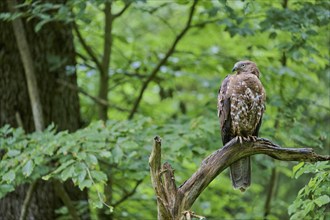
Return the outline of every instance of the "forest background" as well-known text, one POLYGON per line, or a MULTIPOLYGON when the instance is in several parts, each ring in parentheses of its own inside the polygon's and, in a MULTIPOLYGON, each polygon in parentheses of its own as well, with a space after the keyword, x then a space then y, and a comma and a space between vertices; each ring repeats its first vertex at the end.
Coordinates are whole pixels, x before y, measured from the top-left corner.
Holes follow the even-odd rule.
MULTIPOLYGON (((175 169, 177 184, 183 183, 199 166, 205 157, 222 146, 217 115, 217 93, 221 82, 237 61, 247 59, 256 62, 261 72, 261 80, 267 92, 267 107, 259 134, 284 147, 310 147, 320 154, 329 154, 330 95, 329 42, 330 2, 323 0, 300 1, 286 0, 266 1, 194 0, 64 0, 20 1, 8 0, 0 2, 0 124, 0 217, 7 219, 18 219, 23 216, 28 219, 153 219, 157 216, 156 199, 150 180, 148 163, 153 137, 160 134, 163 141, 163 160, 170 162, 175 169), (23 28, 18 29, 27 40, 41 102, 45 130, 36 132, 23 61, 24 57, 19 48, 14 19, 22 21, 23 28)), ((276 161, 265 155, 255 155, 252 164, 252 186, 244 193, 233 190, 227 170, 212 182, 192 207, 193 211, 210 219, 323 219, 330 217, 329 176, 330 162, 306 163, 276 161)))

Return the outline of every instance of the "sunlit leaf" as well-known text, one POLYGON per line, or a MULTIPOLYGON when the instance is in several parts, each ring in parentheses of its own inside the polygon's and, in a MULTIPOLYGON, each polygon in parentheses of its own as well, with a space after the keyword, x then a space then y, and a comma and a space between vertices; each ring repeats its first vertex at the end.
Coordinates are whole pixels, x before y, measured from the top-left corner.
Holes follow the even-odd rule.
POLYGON ((30 176, 33 170, 34 166, 34 164, 32 160, 30 160, 32 159, 28 160, 28 162, 24 165, 22 169, 23 175, 28 176, 30 176))

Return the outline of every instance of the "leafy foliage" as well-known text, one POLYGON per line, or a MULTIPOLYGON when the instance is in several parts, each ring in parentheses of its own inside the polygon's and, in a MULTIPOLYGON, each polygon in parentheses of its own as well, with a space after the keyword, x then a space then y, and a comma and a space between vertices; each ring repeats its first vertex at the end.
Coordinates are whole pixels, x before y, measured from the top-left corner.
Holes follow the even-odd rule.
POLYGON ((201 118, 190 122, 186 120, 184 124, 179 124, 175 122, 166 129, 153 125, 151 118, 140 118, 134 121, 120 121, 94 122, 87 127, 71 134, 66 131, 57 132, 53 124, 42 133, 38 132, 26 135, 21 128, 16 129, 6 126, 0 129, 1 150, 3 154, 0 164, 0 176, 2 176, 0 183, 0 196, 2 197, 20 184, 41 178, 47 181, 53 178, 63 181, 70 180, 82 190, 86 188, 94 188, 99 195, 93 202, 94 206, 99 208, 103 206, 105 195, 103 190, 96 190, 104 187, 110 177, 120 188, 124 182, 128 183, 145 179, 149 171, 147 163, 152 141, 152 135, 158 132, 169 138, 165 143, 171 147, 169 152, 168 156, 172 157, 177 154, 182 160, 204 152, 202 148, 196 148, 191 153, 192 142, 197 143, 206 139, 202 137, 203 132, 210 133, 209 124, 205 124, 201 118), (103 169, 103 163, 117 169, 111 170, 111 177, 107 176, 108 171, 103 169))
POLYGON ((302 163, 299 164, 294 167, 295 175, 296 179, 304 173, 315 173, 316 175, 310 179, 309 183, 302 188, 299 192, 295 201, 290 206, 288 210, 292 220, 304 218, 305 219, 326 219, 330 217, 328 210, 330 206, 330 198, 328 194, 329 190, 330 178, 330 167, 329 163, 324 162, 320 162, 312 165, 309 165, 302 163))

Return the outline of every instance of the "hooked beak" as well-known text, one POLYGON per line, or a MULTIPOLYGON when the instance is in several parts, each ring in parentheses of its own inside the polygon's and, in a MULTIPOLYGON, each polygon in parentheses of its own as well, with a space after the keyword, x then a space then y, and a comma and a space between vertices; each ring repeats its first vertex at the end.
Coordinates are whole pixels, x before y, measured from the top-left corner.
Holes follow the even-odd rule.
POLYGON ((237 68, 235 65, 234 68, 233 67, 232 72, 234 72, 238 69, 237 68))

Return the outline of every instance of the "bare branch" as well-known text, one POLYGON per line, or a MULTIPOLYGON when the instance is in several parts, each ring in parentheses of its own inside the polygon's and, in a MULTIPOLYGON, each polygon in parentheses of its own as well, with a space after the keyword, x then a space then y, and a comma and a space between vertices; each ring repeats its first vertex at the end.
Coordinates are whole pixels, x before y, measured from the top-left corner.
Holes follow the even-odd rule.
POLYGON ((126 200, 133 195, 134 195, 138 187, 143 181, 142 179, 140 180, 138 180, 135 185, 133 189, 129 192, 125 193, 125 195, 123 195, 121 199, 120 199, 116 202, 113 204, 110 205, 114 207, 114 208, 126 200))
POLYGON ((28 207, 29 207, 32 197, 32 195, 34 191, 37 184, 37 181, 35 181, 31 183, 28 188, 23 204, 21 210, 20 218, 18 219, 23 220, 25 220, 27 216, 28 207))
POLYGON ((89 58, 88 58, 82 54, 77 52, 76 53, 75 52, 76 56, 80 58, 84 61, 83 65, 84 65, 92 70, 94 70, 98 68, 88 63, 90 61, 89 58))
POLYGON ((87 53, 91 58, 93 60, 97 67, 100 72, 102 71, 102 67, 100 62, 94 53, 91 47, 87 44, 85 40, 82 36, 76 23, 74 22, 73 21, 73 25, 74 31, 75 31, 77 36, 80 43, 83 47, 87 53))
POLYGON ((74 206, 72 201, 67 193, 64 188, 63 184, 57 180, 55 180, 53 184, 54 184, 54 189, 56 193, 62 201, 67 208, 70 215, 73 220, 80 220, 80 218, 77 212, 75 207, 74 206))
POLYGON ((155 13, 159 10, 171 4, 175 3, 176 2, 172 2, 168 1, 170 2, 165 2, 161 4, 151 8, 141 8, 140 10, 144 12, 146 12, 150 14, 154 14, 155 13))
POLYGON ((58 83, 67 87, 71 89, 79 92, 93 100, 95 102, 101 105, 109 106, 109 103, 105 100, 98 98, 100 97, 93 96, 89 94, 81 88, 73 84, 72 84, 60 79, 57 79, 57 81, 58 83))
POLYGON ((162 66, 167 62, 168 58, 172 55, 175 50, 175 48, 178 43, 190 28, 194 12, 198 1, 194 0, 190 10, 187 22, 185 26, 182 30, 176 37, 173 42, 171 46, 168 50, 163 58, 162 58, 151 72, 151 73, 147 79, 143 84, 138 96, 128 117, 128 119, 132 119, 134 116, 142 99, 144 92, 148 86, 151 81, 152 81, 159 71, 161 67, 162 66))
POLYGON ((132 3, 133 2, 129 2, 126 4, 125 5, 122 9, 122 11, 121 9, 118 13, 114 14, 113 15, 113 19, 115 19, 121 16, 129 7, 132 3))
POLYGON ((270 213, 271 206, 271 202, 273 197, 276 186, 277 179, 278 175, 277 174, 276 167, 274 167, 273 166, 272 171, 268 186, 269 187, 268 190, 265 204, 264 211, 264 219, 268 219, 267 218, 270 213))
POLYGON ((216 19, 208 20, 198 23, 195 24, 191 26, 192 28, 203 27, 206 25, 211 24, 222 21, 223 19, 218 18, 216 19))
POLYGON ((283 148, 266 139, 259 138, 254 142, 245 142, 241 144, 237 139, 234 139, 229 142, 223 147, 204 159, 199 169, 186 181, 177 189, 171 185, 176 184, 172 182, 174 177, 160 179, 159 173, 161 172, 160 167, 161 159, 160 138, 156 136, 155 142, 149 161, 151 177, 155 191, 157 195, 158 207, 158 215, 159 219, 180 219, 184 212, 186 220, 190 216, 185 211, 189 210, 197 198, 213 179, 234 162, 244 157, 245 157, 257 154, 265 154, 278 160, 287 161, 304 161, 308 162, 325 161, 330 161, 330 155, 318 155, 310 148, 283 148), (174 197, 174 203, 171 201, 174 197))
MULTIPOLYGON (((96 103, 100 105, 110 106, 109 103, 107 101, 96 96, 91 95, 84 90, 80 87, 73 84, 69 83, 66 81, 59 79, 57 79, 57 83, 58 83, 68 88, 76 91, 86 96, 92 100, 96 103)), ((111 105, 111 107, 112 107, 120 111, 123 111, 128 112, 129 110, 124 108, 118 107, 120 106, 111 105)))

